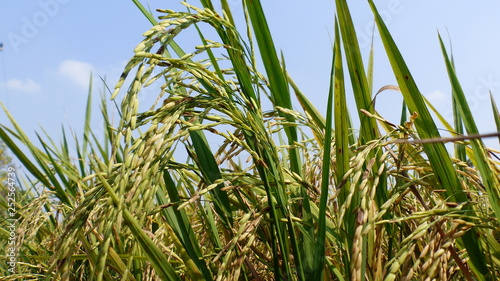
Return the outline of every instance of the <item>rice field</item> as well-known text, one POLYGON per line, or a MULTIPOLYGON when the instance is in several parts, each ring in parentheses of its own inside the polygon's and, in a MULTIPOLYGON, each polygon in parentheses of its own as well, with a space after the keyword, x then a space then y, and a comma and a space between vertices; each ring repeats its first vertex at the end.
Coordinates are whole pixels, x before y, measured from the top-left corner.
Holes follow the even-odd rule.
MULTIPOLYGON (((364 63, 347 1, 337 0, 332 53, 324 55, 332 61, 326 113, 320 112, 300 89, 286 70, 284 59, 276 49, 260 0, 245 1, 238 11, 231 10, 226 0, 222 0, 223 14, 216 13, 211 0, 202 0, 200 8, 186 3, 186 11, 159 10, 156 18, 137 0, 132 0, 153 25, 143 36, 114 89, 101 94, 101 117, 104 121, 104 137, 97 137, 90 125, 92 88, 88 98, 85 130, 74 137, 63 131, 62 141, 40 134, 39 140, 29 139, 4 106, 11 124, 0 124, 0 137, 29 174, 16 191, 17 229, 12 244, 0 245, 2 253, 16 248, 16 264, 13 271, 8 256, 1 256, 0 280, 403 280, 498 280, 500 276, 500 180, 498 152, 485 146, 483 138, 498 137, 498 133, 480 135, 454 68, 452 55, 440 38, 443 56, 453 93, 453 123, 448 123, 423 97, 401 53, 372 1, 366 1, 372 10, 380 39, 398 85, 388 85, 379 91, 392 90, 402 94, 401 121, 387 120, 376 111, 373 101, 378 89, 373 89, 373 57, 364 63), (183 32, 194 31, 199 37, 199 46, 181 46, 175 41, 183 32), (159 93, 153 104, 140 104, 139 93, 146 87, 159 93), (235 12, 245 12, 245 29, 237 29, 233 17, 235 12), (205 38, 204 27, 218 35, 218 42, 205 38), (437 127, 444 127, 453 134, 443 139, 437 127), (359 128, 352 125, 350 116, 355 114, 360 121, 359 128), (356 106, 349 109, 346 99, 353 96, 356 106), (120 117, 117 123, 110 120, 113 113, 120 117), (257 61, 262 61, 263 69, 257 67, 257 61)), ((3 241, 8 241, 11 234, 7 217, 1 217, 0 232, 3 241)), ((500 117, 492 95, 492 119, 500 132, 500 117)), ((3 210, 10 206, 4 195, 0 200, 3 210)))

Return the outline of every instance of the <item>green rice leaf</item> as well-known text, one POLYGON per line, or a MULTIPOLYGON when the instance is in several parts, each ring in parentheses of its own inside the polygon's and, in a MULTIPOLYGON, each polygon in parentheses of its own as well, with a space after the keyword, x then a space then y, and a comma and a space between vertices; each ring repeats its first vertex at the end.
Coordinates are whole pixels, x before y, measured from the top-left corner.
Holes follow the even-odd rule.
MULTIPOLYGON (((500 113, 498 109, 492 93, 490 91, 490 99, 492 107, 493 115, 494 115, 493 117, 495 121, 496 129, 497 127, 497 132, 500 132, 500 113)), ((500 142, 500 136, 499 139, 499 144, 500 142)))
POLYGON ((371 140, 377 139, 379 134, 377 125, 375 119, 371 118, 364 114, 363 114, 361 110, 365 110, 373 114, 374 110, 371 95, 370 85, 366 76, 358 41, 353 22, 347 5, 347 1, 343 0, 337 0, 336 4, 340 30, 342 35, 342 40, 350 76, 351 83, 361 125, 360 134, 361 143, 364 144, 371 140))
POLYGON ((341 69, 337 69, 339 63, 335 63, 341 61, 340 50, 338 44, 338 39, 335 42, 335 52, 332 61, 330 86, 327 104, 327 109, 325 129, 325 141, 323 147, 323 159, 327 159, 322 163, 321 186, 321 194, 319 204, 318 227, 318 231, 315 246, 315 256, 314 273, 312 279, 317 280, 322 280, 324 275, 325 262, 326 234, 326 230, 327 202, 329 194, 330 172, 330 168, 331 150, 333 141, 332 136, 333 114, 334 108, 333 104, 334 96, 338 97, 338 96, 344 94, 338 92, 343 90, 342 85, 339 85, 339 79, 343 80, 341 69), (335 72, 339 77, 334 77, 335 72))
MULTIPOLYGON (((193 261, 201 272, 204 280, 213 280, 213 277, 203 258, 202 253, 188 218, 184 209, 179 210, 174 206, 167 208, 163 208, 162 212, 167 221, 174 231, 182 243, 184 248, 193 261)), ((180 198, 174 182, 167 169, 163 170, 163 176, 165 183, 165 187, 172 202, 180 202, 180 198)), ((161 187, 157 192, 157 199, 161 205, 166 205, 167 203, 165 199, 166 197, 161 187)))
MULTIPOLYGON (((487 194, 498 221, 500 221, 500 183, 496 175, 496 171, 487 155, 489 154, 480 138, 475 138, 470 140, 474 156, 474 162, 480 172, 483 183, 487 191, 487 194)), ((462 89, 452 64, 449 58, 440 35, 439 37, 441 47, 445 61, 454 95, 458 109, 466 130, 469 135, 477 135, 479 132, 465 95, 462 89)))

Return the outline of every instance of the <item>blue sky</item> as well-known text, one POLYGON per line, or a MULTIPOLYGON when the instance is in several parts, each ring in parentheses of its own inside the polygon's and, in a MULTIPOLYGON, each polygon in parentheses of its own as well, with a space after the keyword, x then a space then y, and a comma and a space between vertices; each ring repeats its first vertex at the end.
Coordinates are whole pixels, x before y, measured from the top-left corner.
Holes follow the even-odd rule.
MULTIPOLYGON (((77 132, 81 130, 91 70, 94 76, 94 115, 98 115, 98 98, 102 88, 100 77, 104 77, 112 88, 125 64, 132 57, 134 48, 142 39, 141 34, 150 28, 150 24, 131 1, 125 1, 28 0, 24 1, 2 1, 0 12, 0 40, 4 47, 0 54, 0 99, 27 133, 31 136, 42 127, 56 140, 60 137, 61 125, 71 126, 77 132)), ((500 54, 497 49, 500 44, 500 2, 491 0, 481 1, 448 0, 438 1, 383 0, 375 2, 402 52, 421 90, 446 117, 451 103, 450 88, 437 37, 438 30, 447 42, 451 39, 458 74, 482 133, 495 132, 488 92, 492 91, 500 102, 500 54)), ((283 50, 288 71, 321 112, 325 112, 333 32, 334 1, 319 1, 275 0, 263 1, 277 48, 283 50)), ((349 1, 363 52, 368 57, 372 23, 372 14, 366 1, 349 1)), ((375 39, 375 91, 384 85, 395 84, 380 41, 375 39)), ((399 122, 401 97, 399 93, 386 91, 377 98, 377 109, 385 117, 394 122, 399 122)), ((153 9, 159 8, 186 10, 178 1, 142 1, 153 9)), ((200 43, 189 37, 182 45, 189 49, 200 43)), ((241 1, 228 0, 236 12, 241 6, 241 1)), ((0 123, 7 123, 6 115, 0 112, 0 123)), ((498 149, 498 141, 488 140, 489 145, 498 149)), ((154 91, 148 91, 145 98, 154 98, 154 91)), ((94 122, 95 128, 100 126, 99 122, 94 122)), ((197 6, 196 1, 189 2, 197 6)))

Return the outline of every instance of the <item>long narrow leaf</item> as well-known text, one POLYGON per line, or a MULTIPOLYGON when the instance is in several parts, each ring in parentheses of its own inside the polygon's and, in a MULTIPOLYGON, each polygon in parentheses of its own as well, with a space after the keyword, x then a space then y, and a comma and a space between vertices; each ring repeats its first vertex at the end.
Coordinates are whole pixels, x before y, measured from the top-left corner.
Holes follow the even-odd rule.
POLYGON ((332 142, 332 135, 333 113, 334 109, 333 102, 334 96, 339 92, 336 90, 343 86, 337 84, 338 80, 333 76, 336 70, 340 72, 338 75, 342 75, 341 70, 335 69, 339 66, 336 61, 341 61, 338 45, 336 40, 335 45, 335 50, 332 61, 330 86, 327 104, 327 108, 325 132, 325 141, 323 147, 323 160, 321 178, 321 194, 319 204, 319 209, 318 232, 315 247, 315 252, 316 262, 314 266, 314 271, 313 280, 322 280, 324 275, 326 239, 326 216, 327 202, 329 195, 330 171, 330 165, 332 142))
MULTIPOLYGON (((474 161, 480 173, 492 207, 496 215, 496 219, 500 221, 500 194, 499 190, 500 184, 498 178, 495 174, 495 170, 491 165, 490 159, 487 156, 488 152, 487 152, 481 138, 470 139, 470 143, 474 154, 474 161)), ((445 61, 453 91, 454 96, 462 119, 466 130, 469 135, 477 135, 479 132, 465 95, 459 82, 459 81, 440 36, 439 37, 441 47, 445 61)))
MULTIPOLYGON (((500 132, 500 113, 498 109, 492 93, 490 91, 490 99, 492 107, 493 115, 494 115, 493 119, 494 118, 497 131, 500 132)), ((499 144, 500 142, 500 136, 499 139, 499 144)))

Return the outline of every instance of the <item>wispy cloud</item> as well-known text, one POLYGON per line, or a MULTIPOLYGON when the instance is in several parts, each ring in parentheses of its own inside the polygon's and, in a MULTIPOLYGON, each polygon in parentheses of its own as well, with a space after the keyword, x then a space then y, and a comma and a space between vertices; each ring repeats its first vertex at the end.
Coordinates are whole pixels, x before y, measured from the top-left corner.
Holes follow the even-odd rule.
POLYGON ((89 84, 90 75, 94 68, 91 64, 84 62, 73 60, 64 60, 59 66, 58 71, 60 74, 69 78, 78 85, 82 87, 87 88, 89 84))
POLYGON ((19 80, 21 79, 11 79, 6 82, 6 88, 10 90, 17 91, 25 93, 40 93, 41 89, 41 85, 37 83, 31 79, 19 80))
POLYGON ((434 91, 424 95, 431 103, 431 104, 438 103, 440 104, 446 102, 447 100, 447 95, 443 93, 443 92, 439 90, 436 90, 434 91))

